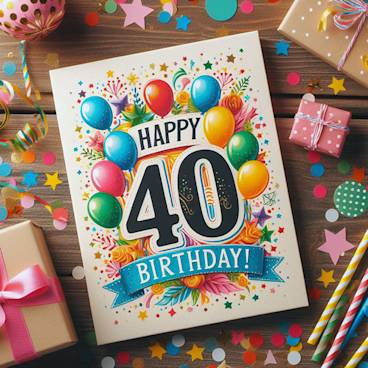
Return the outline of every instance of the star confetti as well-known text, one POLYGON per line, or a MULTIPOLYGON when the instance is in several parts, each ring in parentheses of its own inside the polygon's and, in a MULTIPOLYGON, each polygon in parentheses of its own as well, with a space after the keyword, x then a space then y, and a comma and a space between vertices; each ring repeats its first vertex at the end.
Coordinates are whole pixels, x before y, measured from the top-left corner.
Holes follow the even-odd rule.
POLYGON ((339 257, 343 255, 347 251, 354 248, 352 244, 346 240, 346 228, 344 228, 337 233, 333 233, 328 230, 325 230, 325 236, 326 240, 325 243, 321 245, 318 249, 322 252, 328 253, 335 266, 338 263, 339 257))
POLYGON ((258 223, 261 227, 264 226, 265 222, 270 219, 271 219, 271 216, 267 215, 265 211, 264 207, 258 212, 254 212, 253 214, 256 219, 258 219, 258 223))
POLYGON ((184 15, 180 17, 176 17, 177 25, 176 24, 176 29, 179 30, 187 31, 188 29, 189 24, 192 22, 191 19, 184 15))
POLYGON ((341 92, 346 90, 344 86, 345 79, 344 78, 340 79, 338 79, 335 77, 333 77, 332 80, 331 84, 328 87, 331 89, 333 89, 335 95, 337 95, 341 92))
POLYGON ((262 230, 262 235, 260 239, 261 244, 262 243, 266 241, 271 242, 271 237, 274 231, 268 229, 266 225, 262 230))
POLYGON ((133 0, 133 2, 129 4, 121 3, 119 3, 120 6, 124 12, 125 12, 126 16, 124 23, 124 27, 126 27, 132 24, 136 24, 143 29, 145 29, 145 17, 149 15, 153 10, 152 8, 142 5, 142 0, 133 0))
POLYGON ((192 361, 199 360, 203 360, 203 351, 206 349, 204 348, 199 347, 195 344, 193 344, 192 349, 186 352, 186 354, 191 356, 192 361))
POLYGON ((46 175, 47 179, 44 184, 45 186, 49 186, 53 189, 51 190, 55 190, 58 185, 62 183, 58 176, 58 172, 53 173, 55 174, 51 174, 53 175, 46 173, 46 175))
POLYGON ((323 282, 324 287, 327 288, 331 282, 332 283, 336 281, 333 277, 334 271, 335 270, 327 271, 323 270, 325 269, 321 269, 321 276, 316 280, 323 282))
POLYGON ((32 171, 30 171, 25 173, 24 172, 23 178, 22 185, 24 185, 28 187, 29 188, 35 186, 37 186, 38 182, 37 183, 38 174, 32 171))
POLYGON ((149 350, 151 351, 151 358, 157 357, 159 360, 162 360, 163 356, 166 352, 166 350, 160 345, 161 344, 157 342, 153 345, 149 346, 149 350))
POLYGON ((276 48, 276 55, 282 55, 287 56, 289 55, 289 51, 290 43, 282 39, 275 44, 276 48))

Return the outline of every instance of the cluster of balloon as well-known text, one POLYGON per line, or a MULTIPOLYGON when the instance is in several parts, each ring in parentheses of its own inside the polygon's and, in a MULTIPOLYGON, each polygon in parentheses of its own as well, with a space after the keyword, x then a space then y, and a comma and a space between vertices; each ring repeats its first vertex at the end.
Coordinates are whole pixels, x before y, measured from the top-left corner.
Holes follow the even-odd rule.
POLYGON ((144 99, 150 110, 162 118, 166 116, 170 112, 174 102, 174 95, 172 90, 169 84, 162 80, 157 79, 149 82, 145 85, 144 92, 144 99))
MULTIPOLYGON (((97 224, 105 228, 114 228, 119 226, 122 218, 122 208, 118 199, 124 194, 126 187, 126 180, 122 170, 132 170, 137 160, 137 148, 134 140, 128 133, 121 131, 111 131, 104 140, 104 152, 106 160, 100 161, 95 164, 91 171, 91 179, 94 186, 99 191, 91 196, 88 203, 88 212, 92 220, 97 224)), ((113 121, 113 115, 112 110, 108 102, 103 98, 99 96, 91 96, 82 101, 80 113, 84 122, 95 129, 102 130, 110 129, 113 121)))

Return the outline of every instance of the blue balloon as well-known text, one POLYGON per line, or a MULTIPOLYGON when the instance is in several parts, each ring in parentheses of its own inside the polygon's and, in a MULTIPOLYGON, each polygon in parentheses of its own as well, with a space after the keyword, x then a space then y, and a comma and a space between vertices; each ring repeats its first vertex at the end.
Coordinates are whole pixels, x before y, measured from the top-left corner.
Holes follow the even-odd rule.
POLYGON ((97 96, 92 96, 85 99, 81 105, 81 109, 80 110, 81 116, 85 123, 94 128, 100 130, 104 130, 110 128, 113 121, 113 115, 112 110, 108 102, 104 98, 97 96))
POLYGON ((117 165, 123 170, 131 170, 134 166, 137 160, 138 153, 136 144, 134 140, 128 133, 121 131, 114 131, 109 134, 106 138, 104 142, 104 149, 105 157, 109 160, 113 162, 117 165))
POLYGON ((221 95, 221 88, 219 82, 212 76, 205 75, 197 78, 193 81, 191 88, 191 97, 194 104, 202 113, 217 105, 220 99, 221 95))

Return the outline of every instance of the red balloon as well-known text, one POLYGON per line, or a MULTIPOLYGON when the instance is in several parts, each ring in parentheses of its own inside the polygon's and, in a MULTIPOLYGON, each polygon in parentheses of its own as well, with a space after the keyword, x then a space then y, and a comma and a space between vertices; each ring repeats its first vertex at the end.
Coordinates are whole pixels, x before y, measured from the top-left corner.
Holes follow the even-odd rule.
POLYGON ((144 99, 148 106, 154 113, 158 115, 162 118, 168 114, 171 110, 174 101, 174 97, 173 92, 169 84, 165 81, 156 79, 151 81, 147 83, 144 89, 144 99))

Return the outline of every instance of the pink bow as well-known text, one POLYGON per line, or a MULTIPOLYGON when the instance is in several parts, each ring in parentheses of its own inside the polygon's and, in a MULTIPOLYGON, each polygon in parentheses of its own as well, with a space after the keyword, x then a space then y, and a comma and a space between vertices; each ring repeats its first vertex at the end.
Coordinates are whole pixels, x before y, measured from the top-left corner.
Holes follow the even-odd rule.
POLYGON ((360 33, 363 28, 366 19, 368 15, 368 4, 363 0, 334 0, 333 2, 338 12, 334 15, 334 23, 338 29, 345 31, 349 29, 358 23, 357 28, 347 48, 341 58, 338 65, 338 70, 342 69, 360 33))
POLYGON ((27 326, 20 308, 56 303, 61 301, 63 297, 57 278, 50 278, 46 276, 39 266, 35 265, 27 268, 11 279, 8 278, 4 259, 0 249, 0 329, 3 328, 10 344, 14 358, 17 363, 23 362, 37 357, 37 353, 34 348, 27 326))

